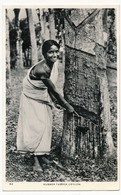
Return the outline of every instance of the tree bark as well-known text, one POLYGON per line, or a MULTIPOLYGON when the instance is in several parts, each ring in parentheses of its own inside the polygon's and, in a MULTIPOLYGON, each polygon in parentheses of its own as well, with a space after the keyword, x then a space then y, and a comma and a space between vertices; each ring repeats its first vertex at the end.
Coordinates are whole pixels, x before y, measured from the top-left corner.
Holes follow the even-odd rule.
POLYGON ((26 9, 26 11, 28 19, 29 25, 30 35, 31 45, 32 59, 32 65, 33 65, 38 62, 38 57, 37 46, 35 33, 35 29, 33 20, 32 9, 26 9))
POLYGON ((15 27, 17 34, 16 40, 16 44, 17 58, 16 64, 17 66, 18 71, 19 70, 23 69, 23 60, 22 45, 21 32, 20 28, 20 24, 19 17, 20 9, 14 9, 15 19, 15 27))
POLYGON ((116 18, 117 20, 116 10, 114 9, 106 9, 105 12, 103 19, 104 27, 104 32, 107 33, 106 39, 106 43, 107 47, 106 46, 107 54, 107 74, 109 91, 110 101, 111 119, 111 129, 113 137, 114 144, 117 148, 117 48, 116 31, 116 18))
POLYGON ((17 57, 17 63, 16 61, 17 65, 17 69, 23 69, 23 58, 22 45, 23 42, 21 38, 21 31, 19 28, 17 31, 17 38, 16 43, 17 57))
POLYGON ((81 156, 89 156, 92 158, 102 155, 112 155, 114 150, 114 146, 111 133, 110 105, 108 85, 106 70, 107 60, 107 54, 105 48, 104 42, 103 27, 103 19, 104 10, 94 9, 73 9, 69 14, 67 9, 65 15, 65 78, 64 95, 67 100, 75 109, 80 116, 80 117, 68 115, 65 111, 64 116, 64 126, 62 143, 61 152, 62 156, 66 156, 74 158, 76 155, 81 156))
POLYGON ((7 8, 6 11, 6 101, 9 105, 11 97, 11 89, 10 91, 11 83, 11 78, 10 63, 10 47, 9 32, 9 22, 7 12, 7 8))
POLYGON ((50 39, 55 40, 55 23, 54 14, 54 10, 53 9, 49 9, 49 35, 50 39))
POLYGON ((42 15, 41 22, 42 30, 41 35, 42 33, 43 43, 44 41, 49 39, 49 30, 47 26, 46 18, 46 14, 48 14, 48 9, 42 9, 42 15))

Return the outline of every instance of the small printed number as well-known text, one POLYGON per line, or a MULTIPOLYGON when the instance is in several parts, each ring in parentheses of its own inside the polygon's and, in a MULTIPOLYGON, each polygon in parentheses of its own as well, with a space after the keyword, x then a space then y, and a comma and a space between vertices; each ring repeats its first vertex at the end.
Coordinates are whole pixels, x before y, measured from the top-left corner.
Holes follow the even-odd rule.
POLYGON ((13 185, 13 183, 9 183, 9 185, 13 185))

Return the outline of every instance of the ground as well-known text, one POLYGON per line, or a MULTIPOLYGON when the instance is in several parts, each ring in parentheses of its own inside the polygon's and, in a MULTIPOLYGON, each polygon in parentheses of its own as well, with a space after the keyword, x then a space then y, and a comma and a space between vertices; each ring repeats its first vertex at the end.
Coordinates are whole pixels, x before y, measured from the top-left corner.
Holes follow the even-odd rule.
MULTIPOLYGON (((20 153, 16 149, 16 133, 19 111, 20 96, 22 89, 22 81, 28 69, 18 70, 16 69, 11 71, 11 101, 9 101, 9 96, 7 100, 6 113, 6 166, 6 181, 11 182, 28 182, 46 182, 67 182, 72 181, 70 182, 95 181, 117 181, 117 162, 116 158, 100 159, 91 159, 87 158, 76 159, 72 161, 70 165, 64 165, 64 169, 60 168, 54 164, 44 164, 44 171, 42 172, 33 171, 33 160, 29 153, 25 155, 20 153), (67 171, 69 168, 70 172, 67 171)), ((53 113, 53 126, 52 145, 52 149, 50 155, 52 160, 58 161, 60 144, 63 127, 63 111, 55 108, 53 113)), ((58 83, 58 88, 62 94, 63 88, 63 83, 64 81, 62 64, 60 62, 60 68, 59 66, 60 71, 58 83)))

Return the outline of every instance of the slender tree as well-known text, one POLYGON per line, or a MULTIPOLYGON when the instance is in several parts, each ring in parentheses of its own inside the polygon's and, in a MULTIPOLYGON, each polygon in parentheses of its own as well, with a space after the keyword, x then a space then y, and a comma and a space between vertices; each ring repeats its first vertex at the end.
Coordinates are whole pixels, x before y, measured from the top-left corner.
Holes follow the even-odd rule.
POLYGON ((49 9, 49 35, 50 39, 51 39, 55 40, 55 24, 54 13, 54 9, 49 9))
POLYGON ((42 9, 41 12, 42 12, 41 19, 41 24, 42 28, 41 35, 42 33, 43 42, 48 39, 49 39, 49 32, 48 19, 48 9, 42 9))
POLYGON ((116 10, 114 9, 105 9, 104 15, 103 18, 104 33, 106 41, 105 43, 107 52, 107 74, 109 90, 110 98, 110 102, 111 108, 110 106, 111 114, 111 128, 113 136, 114 144, 116 147, 117 145, 117 48, 116 31, 117 33, 116 26, 116 10))
POLYGON ((10 47, 9 32, 9 21, 7 9, 6 10, 6 102, 9 103, 11 95, 10 94, 11 79, 10 64, 10 47))
POLYGON ((16 36, 17 34, 16 39, 16 44, 17 58, 17 63, 16 61, 17 65, 18 70, 19 69, 23 68, 23 59, 22 46, 23 40, 21 38, 21 34, 22 32, 20 28, 20 24, 19 17, 20 9, 14 9, 15 19, 15 24, 16 36))
POLYGON ((26 9, 27 16, 29 24, 30 36, 31 46, 32 60, 32 65, 33 65, 38 62, 38 58, 37 45, 35 33, 35 29, 33 19, 32 9, 26 9))
POLYGON ((113 155, 114 147, 111 132, 110 104, 107 75, 106 72, 107 58, 107 54, 104 42, 103 27, 103 19, 104 9, 69 9, 65 11, 65 78, 64 93, 65 97, 69 102, 75 109, 79 116, 73 115, 72 117, 65 112, 64 115, 64 127, 62 143, 61 154, 70 157, 81 156, 85 155, 94 158, 101 155, 113 155))

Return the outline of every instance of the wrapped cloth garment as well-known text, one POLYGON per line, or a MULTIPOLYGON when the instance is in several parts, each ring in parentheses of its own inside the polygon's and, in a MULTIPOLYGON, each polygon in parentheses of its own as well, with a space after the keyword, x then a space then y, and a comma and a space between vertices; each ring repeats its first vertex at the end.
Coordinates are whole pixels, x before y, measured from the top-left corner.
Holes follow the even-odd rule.
MULTIPOLYGON (((42 80, 31 80, 30 77, 30 72, 34 66, 29 69, 28 73, 24 79, 23 82, 23 89, 20 101, 20 106, 18 123, 17 134, 17 150, 25 152, 30 151, 30 152, 34 152, 35 155, 41 155, 46 153, 46 154, 50 152, 51 145, 52 129, 52 101, 48 92, 47 88, 44 84, 42 80)), ((51 73, 50 78, 54 84, 56 83, 58 76, 58 62, 55 62, 53 66, 51 73)))

